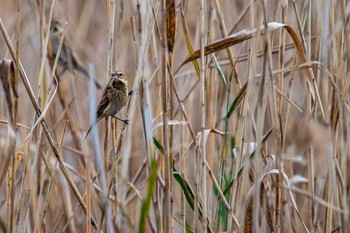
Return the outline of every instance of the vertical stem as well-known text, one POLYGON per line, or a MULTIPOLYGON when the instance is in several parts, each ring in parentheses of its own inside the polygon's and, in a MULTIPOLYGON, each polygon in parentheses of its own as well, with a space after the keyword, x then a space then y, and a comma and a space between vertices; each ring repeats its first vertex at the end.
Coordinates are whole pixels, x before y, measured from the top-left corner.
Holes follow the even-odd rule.
MULTIPOLYGON (((171 162, 169 158, 169 151, 168 128, 168 85, 168 81, 167 62, 168 64, 167 57, 167 42, 166 25, 164 22, 163 26, 162 55, 162 96, 163 118, 163 129, 164 161, 164 173, 165 185, 164 189, 163 210, 163 228, 164 226, 163 232, 171 232, 171 223, 172 219, 171 206, 171 196, 170 183, 171 175, 170 177, 171 162)), ((166 14, 166 2, 167 1, 163 0, 162 13, 164 17, 166 14)))
MULTIPOLYGON (((115 0, 107 0, 107 9, 108 37, 107 58, 107 75, 106 77, 107 81, 110 77, 110 76, 113 71, 113 53, 114 33, 115 9, 115 4, 116 6, 115 0)), ((113 128, 112 127, 108 127, 112 124, 112 120, 107 119, 106 117, 105 123, 105 127, 106 129, 105 133, 104 152, 104 158, 106 158, 106 163, 108 163, 109 159, 109 141, 108 139, 107 141, 109 128, 113 128)), ((110 135, 112 135, 113 131, 112 130, 110 135)))
MULTIPOLYGON (((11 233, 15 232, 15 220, 14 216, 15 212, 15 202, 14 204, 15 196, 15 164, 16 158, 14 150, 15 150, 16 140, 16 133, 17 129, 16 124, 16 110, 17 100, 15 104, 15 108, 14 112, 8 112, 8 117, 10 120, 10 124, 7 129, 15 130, 15 135, 11 137, 9 132, 8 140, 13 142, 9 143, 8 144, 8 151, 12 157, 11 164, 11 175, 10 173, 11 181, 11 191, 8 193, 11 195, 10 200, 11 205, 10 208, 10 225, 9 229, 11 233)), ((18 80, 19 72, 19 55, 20 33, 20 14, 21 0, 17 0, 17 19, 16 42, 16 55, 15 62, 16 66, 15 73, 15 80, 18 80)))
POLYGON ((201 191, 202 195, 203 219, 202 232, 207 232, 207 221, 206 223, 207 215, 207 208, 206 185, 206 169, 205 165, 206 157, 206 147, 204 137, 205 130, 206 124, 206 112, 205 89, 205 62, 204 49, 206 42, 207 38, 207 34, 205 32, 205 18, 207 6, 206 7, 207 2, 205 0, 201 0, 200 15, 200 33, 201 37, 200 42, 200 52, 201 56, 200 61, 201 61, 200 70, 201 89, 200 93, 201 109, 201 140, 200 144, 201 146, 200 150, 201 154, 201 159, 200 157, 201 163, 200 176, 201 180, 200 183, 202 187, 201 191))
MULTIPOLYGON (((185 154, 185 127, 187 126, 181 126, 180 136, 181 138, 181 149, 180 156, 181 154, 180 161, 180 171, 181 177, 185 177, 185 154)), ((186 206, 185 197, 184 193, 181 193, 181 214, 180 212, 181 219, 180 219, 182 226, 181 232, 184 233, 186 233, 186 206)), ((182 116, 183 121, 184 120, 184 116, 182 116)))
MULTIPOLYGON (((200 175, 195 175, 194 178, 194 188, 195 192, 194 199, 194 231, 196 232, 200 232, 200 230, 198 228, 198 222, 197 224, 199 217, 199 200, 198 200, 200 195, 199 192, 198 184, 200 179, 200 175)), ((199 152, 198 143, 195 148, 195 153, 194 160, 193 165, 194 163, 194 172, 195 174, 199 174, 199 152)))
POLYGON ((91 233, 91 220, 90 216, 91 210, 91 197, 90 192, 91 194, 90 187, 90 165, 89 167, 90 161, 90 157, 86 159, 85 158, 86 164, 86 207, 87 205, 86 212, 87 212, 86 217, 86 231, 87 233, 91 233))
MULTIPOLYGON (((99 149, 100 147, 99 139, 94 135, 97 135, 97 128, 93 126, 91 134, 94 138, 93 143, 93 147, 96 167, 99 172, 97 176, 102 192, 102 197, 100 200, 100 204, 103 209, 103 213, 105 216, 108 232, 111 233, 115 232, 113 223, 112 218, 111 208, 108 202, 109 191, 107 186, 106 175, 105 169, 102 157, 99 149)), ((94 104, 95 94, 93 90, 94 70, 92 65, 90 65, 89 70, 89 76, 91 77, 90 81, 90 85, 89 100, 91 104, 90 114, 90 118, 94 120, 91 121, 94 122, 95 114, 94 110, 95 108, 94 104)), ((87 192, 87 201, 89 201, 88 196, 90 196, 90 192, 87 192)), ((89 184, 87 184, 87 188, 89 188, 89 184)), ((90 169, 87 173, 88 174, 90 173, 90 169)), ((88 165, 89 168, 89 164, 88 165)))
MULTIPOLYGON (((175 1, 167 0, 166 3, 166 29, 165 31, 166 37, 164 37, 164 44, 166 44, 167 58, 168 56, 167 66, 170 78, 173 73, 173 51, 175 42, 176 20, 175 5, 175 1)), ((174 147, 174 126, 170 124, 169 147, 169 175, 168 173, 169 179, 169 192, 173 194, 172 176, 173 178, 172 169, 173 165, 174 147)), ((174 101, 174 90, 173 86, 176 84, 173 82, 169 82, 169 96, 170 116, 170 120, 173 120, 175 116, 174 101)), ((169 212, 172 216, 173 208, 173 201, 170 201, 170 207, 169 212)), ((169 228, 172 233, 173 229, 173 224, 170 218, 168 223, 170 224, 169 228)))
MULTIPOLYGON (((46 122, 43 117, 40 122, 44 132, 48 140, 50 146, 55 156, 59 163, 59 166, 65 178, 68 183, 84 212, 86 214, 86 205, 82 197, 79 192, 79 191, 73 180, 68 172, 65 164, 62 158, 58 152, 55 140, 54 140, 46 122)), ((25 87, 27 93, 35 110, 37 118, 38 116, 39 118, 42 114, 40 107, 35 97, 34 92, 28 80, 28 78, 20 61, 18 59, 19 67, 18 67, 21 79, 25 87)), ((7 31, 0 17, 0 30, 5 40, 6 44, 13 59, 16 59, 15 51, 7 31)), ((96 230, 97 228, 96 222, 92 217, 92 221, 91 223, 96 230)))
MULTIPOLYGON (((277 185, 281 181, 283 176, 282 171, 283 167, 281 158, 283 153, 282 148, 284 139, 283 136, 283 106, 282 95, 277 99, 278 107, 278 115, 279 137, 277 140, 279 140, 277 147, 278 148, 277 161, 277 168, 279 169, 279 173, 277 176, 277 185)), ((278 230, 282 232, 284 231, 284 227, 281 214, 283 213, 281 209, 283 205, 283 189, 277 188, 280 186, 276 186, 276 205, 277 213, 275 221, 278 227, 279 226, 278 230)), ((281 31, 279 43, 279 57, 278 61, 279 69, 284 69, 285 42, 285 30, 282 29, 281 31)), ((288 1, 285 0, 281 1, 282 19, 282 23, 286 23, 287 19, 288 1)), ((280 90, 283 90, 283 82, 284 76, 282 72, 278 77, 277 83, 280 90)))
POLYGON ((113 45, 114 33, 114 29, 115 9, 115 0, 107 0, 108 16, 108 35, 107 62, 107 75, 108 73, 107 80, 112 72, 113 66, 113 45))
MULTIPOLYGON (((220 6, 219 2, 218 0, 214 0, 215 7, 217 11, 217 16, 220 24, 220 28, 222 33, 223 38, 226 38, 228 35, 227 29, 223 16, 220 6)), ((231 66, 234 67, 234 55, 230 47, 226 49, 230 62, 231 66)), ((241 87, 241 82, 238 76, 235 76, 235 80, 238 87, 241 87)))
MULTIPOLYGON (((20 41, 20 37, 21 23, 20 25, 21 17, 20 11, 21 7, 21 0, 17 0, 17 6, 18 6, 17 10, 18 14, 17 19, 17 23, 16 42, 16 57, 17 59, 15 60, 16 66, 17 67, 19 67, 19 55, 20 41)), ((16 126, 17 118, 17 110, 18 96, 16 96, 15 99, 15 104, 13 117, 14 121, 14 126, 16 126)), ((15 89, 18 94, 18 81, 19 73, 18 68, 15 71, 15 89)))
MULTIPOLYGON (((306 35, 307 49, 306 53, 307 59, 309 62, 311 59, 311 52, 312 46, 311 42, 312 34, 312 23, 311 25, 312 17, 312 9, 311 0, 309 0, 307 17, 306 35)), ((314 215, 315 207, 314 194, 315 196, 314 190, 315 192, 314 176, 313 163, 314 165, 313 159, 313 155, 308 154, 308 162, 310 165, 308 170, 309 172, 308 177, 309 175, 309 180, 310 184, 309 186, 311 190, 309 191, 312 193, 311 206, 311 219, 313 220, 309 221, 312 223, 315 217, 314 215)), ((308 103, 306 104, 307 108, 306 112, 310 112, 311 108, 310 107, 309 100, 310 98, 309 95, 307 99, 308 103)))
POLYGON ((322 27, 322 33, 321 42, 322 46, 321 51, 321 61, 323 65, 321 80, 321 84, 323 96, 323 103, 325 103, 324 107, 325 106, 327 106, 328 100, 327 102, 328 92, 328 76, 327 72, 328 66, 328 42, 329 28, 328 30, 329 24, 329 12, 327 11, 330 11, 329 1, 325 0, 323 0, 323 15, 322 20, 323 18, 322 27))

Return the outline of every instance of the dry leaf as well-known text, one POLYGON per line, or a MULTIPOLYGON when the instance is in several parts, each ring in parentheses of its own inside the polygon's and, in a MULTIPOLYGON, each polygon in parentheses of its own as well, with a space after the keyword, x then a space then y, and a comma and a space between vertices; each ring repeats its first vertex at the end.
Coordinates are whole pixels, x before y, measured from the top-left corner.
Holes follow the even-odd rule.
MULTIPOLYGON (((306 63, 306 56, 303 48, 301 43, 292 27, 288 26, 288 25, 276 22, 268 23, 267 30, 264 29, 265 25, 261 26, 260 30, 256 29, 248 30, 245 29, 241 31, 231 35, 225 38, 215 41, 209 45, 205 46, 204 51, 205 56, 215 52, 217 52, 239 43, 260 35, 263 35, 266 31, 271 32, 277 29, 283 28, 287 31, 294 43, 298 53, 301 63, 306 63)), ((307 79, 312 96, 315 100, 315 86, 313 78, 310 69, 305 69, 307 75, 307 79)), ((200 57, 200 50, 196 50, 188 57, 182 63, 178 69, 178 70, 184 65, 200 57)), ((320 102, 318 97, 318 99, 323 114, 323 109, 320 102)))
MULTIPOLYGON (((189 54, 191 54, 193 53, 193 49, 189 36, 188 29, 184 13, 182 10, 181 13, 182 25, 185 38, 187 47, 189 54)), ((195 68, 198 78, 200 78, 200 71, 199 66, 196 60, 193 60, 192 62, 195 68)))

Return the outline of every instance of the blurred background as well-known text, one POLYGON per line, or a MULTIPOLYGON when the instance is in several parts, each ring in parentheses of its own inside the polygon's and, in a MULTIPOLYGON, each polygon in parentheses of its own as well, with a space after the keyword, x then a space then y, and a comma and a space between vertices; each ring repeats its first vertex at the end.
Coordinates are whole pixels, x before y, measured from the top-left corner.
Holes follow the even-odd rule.
MULTIPOLYGON (((0 0, 0 17, 15 48, 57 148, 62 161, 58 163, 41 125, 37 121, 35 110, 21 79, 15 71, 8 73, 5 65, 0 70, 2 84, 0 90, 0 194, 0 230, 7 232, 162 232, 349 232, 349 175, 347 170, 349 163, 348 77, 349 51, 349 1, 284 0, 262 1, 225 0, 199 1, 167 1, 30 0, 0 0), (122 71, 127 77, 130 90, 134 90, 129 103, 117 116, 131 120, 127 126, 113 119, 102 120, 97 124, 98 133, 83 139, 91 123, 90 113, 100 101, 104 89, 112 71, 122 71), (53 71, 47 58, 46 40, 52 17, 63 25, 65 42, 70 46, 79 63, 97 79, 103 89, 90 86, 88 79, 78 72, 65 72, 61 75, 53 71), (86 205, 85 210, 73 189, 72 185, 76 187, 86 205), (204 62, 200 58, 201 39, 205 48, 204 62), (61 169, 66 169, 72 178, 71 183, 61 169), (87 218, 86 212, 91 213, 94 219, 87 218), (263 26, 270 22, 267 33, 263 26), (4 84, 8 80, 11 90, 4 84), (11 114, 15 124, 11 125, 11 114)), ((0 59, 4 61, 13 60, 3 35, 0 37, 0 59)))

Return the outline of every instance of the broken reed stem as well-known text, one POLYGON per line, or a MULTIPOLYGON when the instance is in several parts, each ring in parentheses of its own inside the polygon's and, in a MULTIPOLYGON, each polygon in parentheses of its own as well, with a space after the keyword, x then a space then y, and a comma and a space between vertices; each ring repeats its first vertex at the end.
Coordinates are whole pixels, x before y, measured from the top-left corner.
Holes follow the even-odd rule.
MULTIPOLYGON (((81 196, 77 187, 69 174, 59 153, 57 149, 56 144, 51 134, 47 124, 43 117, 40 122, 53 152, 59 163, 60 168, 69 185, 77 199, 84 212, 86 213, 86 206, 81 196)), ((26 74, 19 59, 18 62, 19 66, 17 68, 19 71, 20 76, 23 83, 31 101, 35 111, 38 118, 40 117, 42 113, 39 105, 36 99, 32 88, 30 84, 26 74)), ((0 29, 11 55, 14 60, 16 59, 15 50, 5 27, 0 17, 0 29)), ((96 230, 97 228, 97 223, 91 215, 91 223, 96 230)))

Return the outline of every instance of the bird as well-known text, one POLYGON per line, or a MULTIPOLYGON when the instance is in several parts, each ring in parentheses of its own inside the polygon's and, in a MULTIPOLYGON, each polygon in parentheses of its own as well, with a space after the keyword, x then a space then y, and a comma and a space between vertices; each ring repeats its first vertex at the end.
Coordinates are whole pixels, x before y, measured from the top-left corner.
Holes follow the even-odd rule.
POLYGON ((85 137, 86 139, 93 126, 99 122, 103 118, 110 116, 116 119, 121 121, 127 125, 128 123, 128 119, 121 119, 115 116, 123 107, 127 105, 128 100, 128 96, 132 94, 132 91, 128 92, 128 83, 125 74, 119 71, 111 73, 111 77, 104 90, 102 95, 101 100, 97 108, 96 115, 96 121, 91 124, 85 137))
MULTIPOLYGON (((58 65, 62 70, 60 76, 64 71, 69 70, 72 74, 76 70, 83 74, 86 78, 91 79, 90 75, 84 67, 80 65, 76 57, 75 57, 72 49, 67 42, 67 41, 64 37, 58 60, 58 65)), ((63 27, 59 21, 55 19, 51 19, 50 32, 48 50, 48 56, 51 66, 53 66, 58 50, 61 39, 61 36, 63 32, 63 27)), ((94 83, 99 90, 101 87, 97 80, 94 79, 94 83)))

